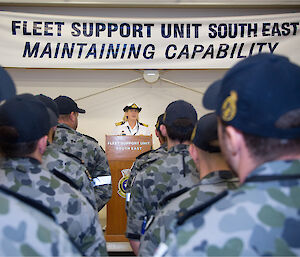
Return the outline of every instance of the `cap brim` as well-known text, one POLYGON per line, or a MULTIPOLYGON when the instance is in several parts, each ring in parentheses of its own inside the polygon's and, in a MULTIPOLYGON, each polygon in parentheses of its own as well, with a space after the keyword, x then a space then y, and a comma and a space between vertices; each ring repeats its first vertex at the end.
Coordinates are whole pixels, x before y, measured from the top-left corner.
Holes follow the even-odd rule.
POLYGON ((79 108, 77 110, 78 113, 85 113, 87 112, 83 109, 79 108))
POLYGON ((217 101, 219 93, 221 89, 222 84, 222 80, 218 80, 209 86, 204 95, 203 98, 202 102, 204 107, 207 109, 212 110, 216 110, 217 106, 217 101))

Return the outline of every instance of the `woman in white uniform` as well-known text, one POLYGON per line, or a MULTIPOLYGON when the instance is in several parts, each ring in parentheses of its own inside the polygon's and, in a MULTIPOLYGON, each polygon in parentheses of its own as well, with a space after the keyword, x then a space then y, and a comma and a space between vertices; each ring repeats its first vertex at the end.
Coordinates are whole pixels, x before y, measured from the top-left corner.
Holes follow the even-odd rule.
POLYGON ((139 107, 134 103, 128 105, 123 108, 124 114, 123 121, 114 124, 117 126, 114 129, 112 134, 115 135, 150 135, 150 131, 147 124, 146 124, 139 122, 139 112, 143 109, 139 107))

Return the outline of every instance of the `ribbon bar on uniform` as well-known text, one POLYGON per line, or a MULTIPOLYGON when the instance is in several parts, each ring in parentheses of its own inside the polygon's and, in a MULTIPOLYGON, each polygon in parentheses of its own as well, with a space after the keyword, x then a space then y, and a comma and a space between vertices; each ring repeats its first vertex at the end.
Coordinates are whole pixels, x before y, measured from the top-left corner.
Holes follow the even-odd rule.
POLYGON ((98 176, 100 177, 93 178, 93 184, 94 188, 95 186, 99 186, 104 185, 111 184, 111 176, 98 176))

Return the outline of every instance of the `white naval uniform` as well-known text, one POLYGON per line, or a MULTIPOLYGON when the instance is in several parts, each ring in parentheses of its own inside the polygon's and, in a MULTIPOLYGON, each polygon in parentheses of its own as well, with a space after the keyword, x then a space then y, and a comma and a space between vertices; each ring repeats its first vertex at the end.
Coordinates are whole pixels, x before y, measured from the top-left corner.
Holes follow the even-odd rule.
POLYGON ((125 123, 121 122, 121 124, 116 126, 114 129, 112 134, 115 135, 150 135, 150 131, 148 127, 144 125, 144 124, 137 121, 135 127, 133 128, 132 129, 127 121, 125 123))

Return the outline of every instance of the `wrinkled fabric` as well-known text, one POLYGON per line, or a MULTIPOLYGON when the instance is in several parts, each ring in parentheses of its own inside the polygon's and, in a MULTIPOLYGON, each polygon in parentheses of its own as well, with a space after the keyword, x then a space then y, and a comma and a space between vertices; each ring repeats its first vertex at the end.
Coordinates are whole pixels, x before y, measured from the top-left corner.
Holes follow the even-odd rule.
MULTIPOLYGON (((168 256, 180 256, 184 255, 193 256, 215 256, 219 255, 240 256, 300 256, 300 178, 281 180, 277 179, 269 181, 259 182, 246 182, 238 189, 234 191, 229 191, 227 195, 202 211, 190 217, 180 226, 175 226, 173 231, 169 236, 166 244, 161 244, 157 251, 157 256, 165 255, 168 256)), ((252 179, 256 176, 265 176, 276 175, 283 176, 300 174, 300 160, 295 160, 291 161, 275 161, 266 163, 255 169, 247 178, 252 179)))
POLYGON ((14 196, 0 190, 0 255, 3 256, 82 256, 70 240, 66 232, 50 217, 41 211, 25 203, 14 196))
POLYGON ((188 211, 199 205, 203 204, 212 198, 212 197, 221 192, 228 189, 233 189, 237 188, 239 182, 238 178, 229 171, 217 171, 209 174, 201 179, 200 183, 194 186, 187 191, 175 198, 170 200, 166 205, 161 207, 157 212, 154 220, 141 238, 140 242, 139 255, 142 256, 153 256, 154 253, 160 242, 165 242, 167 237, 172 230, 172 227, 178 218, 184 215, 188 211))
POLYGON ((86 169, 84 165, 80 164, 74 160, 70 157, 58 151, 54 145, 50 144, 47 147, 42 159, 43 161, 41 167, 48 170, 52 173, 57 172, 61 173, 66 176, 76 185, 78 190, 86 197, 95 210, 96 208, 96 202, 95 195, 92 183, 89 179, 86 173, 86 169))
POLYGON ((199 176, 194 163, 188 152, 188 145, 180 144, 169 149, 168 153, 148 166, 143 172, 137 174, 131 189, 131 199, 129 203, 128 210, 126 236, 130 239, 135 240, 139 240, 146 222, 147 224, 155 215, 158 208, 158 202, 168 195, 186 187, 190 187, 200 182, 199 176))
POLYGON ((69 237, 73 240, 77 247, 84 255, 95 256, 100 256, 107 255, 106 248, 106 244, 99 221, 98 215, 91 205, 81 193, 73 188, 67 183, 54 176, 48 171, 41 168, 40 164, 37 160, 29 158, 16 158, 12 159, 7 159, 2 162, 0 167, 0 183, 11 190, 32 199, 37 201, 41 204, 50 209, 57 220, 58 224, 68 233, 69 237))
MULTIPOLYGON (((103 176, 111 176, 111 174, 107 159, 105 153, 96 140, 88 136, 82 134, 78 132, 64 124, 59 124, 56 130, 53 142, 61 151, 70 153, 76 156, 82 160, 84 166, 86 167, 92 178, 95 178, 103 176)), ((93 187, 94 188, 97 206, 99 211, 105 206, 110 199, 112 195, 112 184, 106 184, 93 187)))

